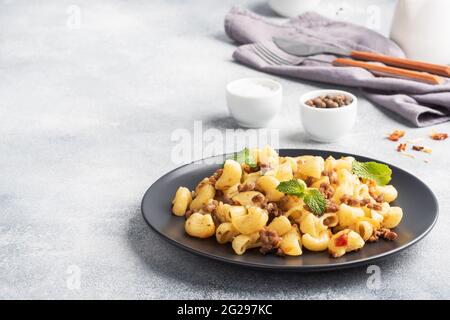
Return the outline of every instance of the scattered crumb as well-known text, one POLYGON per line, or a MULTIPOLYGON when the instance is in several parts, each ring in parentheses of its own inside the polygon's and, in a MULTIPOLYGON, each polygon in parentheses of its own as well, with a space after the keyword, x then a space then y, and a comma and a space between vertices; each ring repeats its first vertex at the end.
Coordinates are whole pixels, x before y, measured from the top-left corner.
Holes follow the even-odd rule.
POLYGON ((400 154, 410 158, 415 159, 416 157, 412 154, 411 154, 404 152, 400 152, 400 154))
POLYGON ((406 151, 407 145, 406 143, 400 143, 397 147, 397 151, 399 152, 403 152, 406 151))
POLYGON ((448 134, 446 133, 438 133, 433 131, 431 134, 431 138, 434 140, 438 140, 438 141, 447 139, 448 138, 448 134))
POLYGON ((428 147, 414 145, 412 148, 412 150, 421 152, 420 151, 430 154, 432 153, 432 149, 430 148, 426 148, 428 147))
POLYGON ((394 132, 388 135, 388 139, 395 142, 399 141, 400 138, 404 137, 405 133, 405 131, 401 130, 395 130, 394 132))
POLYGON ((424 140, 423 138, 416 138, 418 139, 408 140, 407 143, 410 144, 415 144, 424 140))
MULTIPOLYGON (((430 154, 433 152, 431 148, 419 145, 417 143, 424 140, 423 138, 417 138, 408 141, 404 143, 400 143, 397 147, 396 151, 407 157, 415 159, 415 155, 404 152, 407 150, 408 144, 412 144, 411 149, 415 151, 422 152, 430 154)), ((401 138, 405 136, 405 131, 401 130, 396 130, 388 135, 388 139, 395 142, 400 140, 401 138)), ((432 131, 430 136, 434 140, 444 140, 448 138, 448 133, 439 133, 432 131)), ((428 163, 431 161, 427 159, 422 161, 426 162, 424 163, 428 163)))

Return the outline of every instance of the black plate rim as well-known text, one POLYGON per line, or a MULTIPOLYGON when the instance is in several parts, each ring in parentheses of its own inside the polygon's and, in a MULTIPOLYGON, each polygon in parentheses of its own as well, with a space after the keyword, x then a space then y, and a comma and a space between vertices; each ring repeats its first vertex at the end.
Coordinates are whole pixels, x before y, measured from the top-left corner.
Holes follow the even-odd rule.
POLYGON ((151 184, 145 193, 141 202, 141 213, 145 221, 150 227, 171 244, 183 249, 198 256, 212 259, 218 261, 243 267, 264 270, 275 270, 295 272, 312 272, 331 271, 344 269, 366 265, 373 262, 381 260, 398 253, 414 245, 424 238, 435 226, 439 217, 439 206, 437 198, 433 191, 420 179, 408 171, 386 162, 375 158, 340 151, 317 149, 285 148, 279 148, 278 153, 297 151, 304 153, 325 152, 345 154, 357 158, 364 158, 388 165, 396 170, 401 171, 413 177, 427 189, 431 195, 436 208, 436 212, 435 217, 431 225, 422 233, 408 243, 395 249, 370 257, 358 260, 346 262, 339 262, 323 265, 282 266, 256 264, 251 262, 245 262, 232 260, 197 250, 188 246, 169 237, 155 228, 145 216, 143 206, 145 200, 153 185, 157 183, 166 176, 177 170, 195 163, 217 157, 227 157, 232 155, 232 153, 217 155, 193 161, 175 168, 164 174, 151 184))

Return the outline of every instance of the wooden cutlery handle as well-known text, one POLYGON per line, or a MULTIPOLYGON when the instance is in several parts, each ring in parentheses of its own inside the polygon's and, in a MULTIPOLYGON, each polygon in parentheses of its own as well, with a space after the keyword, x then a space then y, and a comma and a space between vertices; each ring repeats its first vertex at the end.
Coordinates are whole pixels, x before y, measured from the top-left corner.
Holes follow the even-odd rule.
POLYGON ((417 61, 409 59, 393 57, 369 52, 358 51, 354 51, 351 53, 351 57, 362 60, 371 61, 375 61, 384 63, 388 65, 409 69, 415 70, 422 71, 443 76, 450 77, 450 66, 433 64, 431 63, 417 61))
POLYGON ((367 70, 373 71, 391 76, 396 77, 404 78, 427 83, 432 84, 441 84, 445 82, 444 79, 438 76, 427 73, 386 66, 370 63, 353 60, 351 59, 339 58, 333 61, 333 65, 340 66, 350 66, 363 68, 367 70))

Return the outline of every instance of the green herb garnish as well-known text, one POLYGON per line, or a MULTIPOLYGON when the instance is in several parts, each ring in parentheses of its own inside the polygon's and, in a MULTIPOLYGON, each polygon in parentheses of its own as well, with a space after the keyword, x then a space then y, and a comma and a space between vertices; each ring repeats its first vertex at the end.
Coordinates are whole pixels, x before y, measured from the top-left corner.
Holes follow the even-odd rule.
POLYGON ((286 194, 296 196, 300 198, 303 198, 305 193, 306 185, 303 181, 295 179, 292 179, 292 180, 280 182, 281 183, 277 186, 277 190, 286 194))
POLYGON ((313 213, 320 216, 325 212, 326 208, 326 198, 316 189, 307 189, 306 185, 302 180, 293 179, 292 180, 280 182, 281 183, 277 186, 277 190, 286 194, 296 196, 303 199, 305 203, 310 209, 313 213))
POLYGON ((245 148, 239 152, 234 153, 232 157, 230 158, 241 164, 245 164, 252 168, 258 167, 255 159, 248 148, 245 148))
POLYGON ((317 215, 321 215, 325 212, 326 208, 326 199, 322 193, 315 189, 311 189, 305 194, 304 199, 304 201, 307 206, 311 209, 311 211, 317 215))
POLYGON ((392 173, 392 171, 387 165, 375 162, 359 162, 355 160, 352 164, 352 172, 361 178, 374 180, 377 184, 381 186, 385 185, 390 182, 392 173))

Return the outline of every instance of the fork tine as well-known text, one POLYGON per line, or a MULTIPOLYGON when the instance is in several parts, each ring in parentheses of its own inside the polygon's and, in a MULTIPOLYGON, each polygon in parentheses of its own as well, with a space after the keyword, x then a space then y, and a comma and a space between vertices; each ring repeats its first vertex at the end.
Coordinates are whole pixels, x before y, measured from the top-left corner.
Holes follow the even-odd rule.
POLYGON ((253 45, 251 48, 253 52, 254 53, 262 60, 266 63, 270 65, 272 65, 272 62, 268 61, 267 58, 266 58, 259 53, 254 47, 253 45))
POLYGON ((268 55, 283 65, 294 65, 293 63, 281 57, 271 50, 266 47, 262 44, 260 43, 255 44, 263 51, 268 55))
POLYGON ((270 65, 281 65, 281 63, 267 55, 264 51, 262 51, 260 47, 259 47, 255 44, 253 44, 252 49, 253 47, 254 51, 259 57, 270 65))
POLYGON ((255 43, 255 47, 258 51, 269 59, 276 65, 284 65, 284 63, 272 55, 261 45, 259 43, 255 43))

